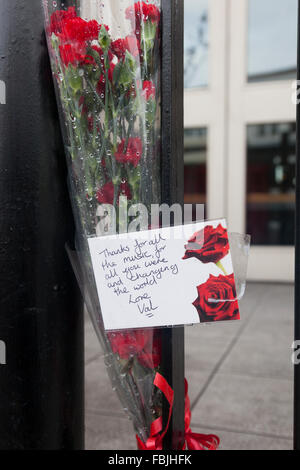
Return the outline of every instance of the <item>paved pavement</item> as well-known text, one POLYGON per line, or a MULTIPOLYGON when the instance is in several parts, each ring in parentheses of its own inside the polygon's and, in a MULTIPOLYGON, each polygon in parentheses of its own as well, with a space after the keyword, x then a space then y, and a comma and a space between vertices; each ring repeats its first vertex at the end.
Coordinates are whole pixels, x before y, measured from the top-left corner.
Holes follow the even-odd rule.
MULTIPOLYGON (((189 382, 192 411, 192 428, 194 432, 215 433, 221 438, 221 449, 234 450, 283 450, 292 448, 293 400, 293 369, 291 361, 291 347, 293 340, 293 286, 274 284, 249 284, 244 298, 240 304, 242 321, 186 328, 186 376, 189 382)), ((86 325, 86 449, 136 450, 134 434, 131 422, 127 419, 111 386, 107 377, 99 344, 90 322, 87 318, 86 325)))

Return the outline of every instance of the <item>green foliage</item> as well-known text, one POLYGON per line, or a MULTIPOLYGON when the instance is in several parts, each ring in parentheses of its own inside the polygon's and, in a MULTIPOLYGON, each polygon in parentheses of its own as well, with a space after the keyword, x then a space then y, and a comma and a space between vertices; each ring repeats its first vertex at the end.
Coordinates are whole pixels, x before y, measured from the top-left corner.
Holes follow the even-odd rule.
POLYGON ((99 34, 98 41, 100 46, 103 51, 104 52, 108 51, 109 48, 111 43, 111 40, 108 32, 104 26, 105 25, 102 25, 99 34))

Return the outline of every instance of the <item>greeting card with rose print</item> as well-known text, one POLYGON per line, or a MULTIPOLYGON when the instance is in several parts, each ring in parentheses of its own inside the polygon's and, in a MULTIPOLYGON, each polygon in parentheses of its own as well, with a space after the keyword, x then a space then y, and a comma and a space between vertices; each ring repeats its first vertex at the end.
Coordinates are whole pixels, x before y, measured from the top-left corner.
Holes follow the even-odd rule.
POLYGON ((240 318, 227 230, 224 219, 181 226, 89 239, 89 245, 105 329, 112 330, 158 327, 236 320, 240 318))

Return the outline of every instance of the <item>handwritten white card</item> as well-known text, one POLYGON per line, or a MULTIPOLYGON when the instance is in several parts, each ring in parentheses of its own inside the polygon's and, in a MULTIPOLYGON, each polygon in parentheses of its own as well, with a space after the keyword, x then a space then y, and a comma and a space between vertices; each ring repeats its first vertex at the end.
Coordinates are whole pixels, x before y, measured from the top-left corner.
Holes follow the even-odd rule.
POLYGON ((232 265, 225 219, 213 221, 203 222, 178 227, 158 229, 148 231, 94 238, 88 240, 94 272, 104 323, 106 330, 116 330, 179 325, 240 319, 232 265))

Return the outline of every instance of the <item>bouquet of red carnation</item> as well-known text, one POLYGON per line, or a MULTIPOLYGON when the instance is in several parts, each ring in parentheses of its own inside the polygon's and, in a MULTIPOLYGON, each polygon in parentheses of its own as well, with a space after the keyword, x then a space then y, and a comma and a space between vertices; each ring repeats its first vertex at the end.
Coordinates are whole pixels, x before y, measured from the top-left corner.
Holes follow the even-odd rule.
MULTIPOLYGON (((160 365, 161 349, 159 333, 153 330, 116 332, 107 334, 103 327, 87 242, 88 238, 100 235, 98 228, 102 218, 101 205, 110 203, 116 210, 125 200, 129 207, 137 203, 150 204, 159 202, 160 160, 160 1, 149 2, 128 0, 123 8, 117 0, 99 3, 82 0, 78 9, 73 6, 60 10, 56 3, 44 0, 46 31, 54 79, 56 87, 69 167, 70 191, 77 225, 78 249, 86 302, 98 334, 106 353, 106 364, 114 385, 125 407, 129 412, 140 438, 145 441, 149 435, 151 423, 161 415, 161 394, 153 385, 153 379, 160 365)), ((123 230, 122 221, 117 216, 117 230, 123 230)))

